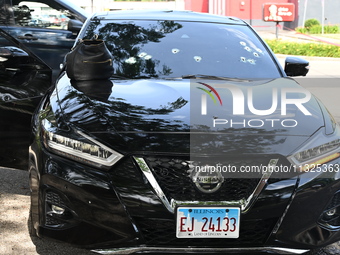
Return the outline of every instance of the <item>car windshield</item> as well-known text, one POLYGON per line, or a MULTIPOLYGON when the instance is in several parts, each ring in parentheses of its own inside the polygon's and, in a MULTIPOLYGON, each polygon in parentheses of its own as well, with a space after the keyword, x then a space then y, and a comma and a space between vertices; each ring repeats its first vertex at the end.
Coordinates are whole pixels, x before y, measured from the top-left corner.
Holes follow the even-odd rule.
POLYGON ((87 27, 84 38, 89 39, 96 35, 105 40, 109 49, 112 53, 116 76, 134 79, 143 78, 191 78, 208 76, 225 77, 243 79, 277 78, 282 76, 279 69, 261 41, 248 26, 216 23, 164 21, 136 20, 106 20, 94 19, 91 24, 87 27))

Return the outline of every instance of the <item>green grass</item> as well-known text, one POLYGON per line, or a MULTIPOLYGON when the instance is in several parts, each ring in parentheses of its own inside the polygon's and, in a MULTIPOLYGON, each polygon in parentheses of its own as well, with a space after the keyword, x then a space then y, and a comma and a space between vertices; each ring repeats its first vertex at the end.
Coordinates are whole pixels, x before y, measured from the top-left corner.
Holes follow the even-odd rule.
MULTIPOLYGON (((315 25, 307 28, 305 27, 300 27, 296 28, 296 31, 301 33, 308 34, 322 34, 322 26, 320 25, 315 25)), ((324 29, 324 33, 327 34, 339 34, 339 27, 336 25, 328 25, 323 27, 324 29)))
POLYGON ((322 43, 302 43, 286 41, 276 40, 265 40, 266 42, 275 54, 295 55, 306 56, 329 57, 340 58, 340 47, 333 45, 322 43))

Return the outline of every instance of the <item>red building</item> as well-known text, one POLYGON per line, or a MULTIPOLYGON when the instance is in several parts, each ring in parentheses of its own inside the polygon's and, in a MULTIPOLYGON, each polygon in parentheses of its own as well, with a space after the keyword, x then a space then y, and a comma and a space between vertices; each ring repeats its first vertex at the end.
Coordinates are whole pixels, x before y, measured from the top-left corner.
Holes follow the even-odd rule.
POLYGON ((188 10, 203 12, 228 16, 232 16, 240 18, 246 21, 255 27, 272 27, 276 25, 275 22, 265 22, 263 19, 263 7, 265 3, 281 4, 282 3, 291 3, 295 4, 295 21, 291 22, 282 22, 281 26, 282 25, 289 28, 293 28, 297 27, 298 17, 298 4, 299 0, 185 0, 185 8, 188 10))

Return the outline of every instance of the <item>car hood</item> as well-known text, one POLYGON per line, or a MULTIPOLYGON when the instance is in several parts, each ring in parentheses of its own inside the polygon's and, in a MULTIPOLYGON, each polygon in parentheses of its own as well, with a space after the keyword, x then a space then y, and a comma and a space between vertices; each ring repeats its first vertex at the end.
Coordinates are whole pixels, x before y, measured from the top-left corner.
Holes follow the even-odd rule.
POLYGON ((65 74, 57 85, 58 102, 64 119, 67 123, 75 126, 95 135, 105 141, 112 140, 119 148, 129 148, 128 151, 135 150, 173 150, 177 152, 190 150, 190 144, 196 143, 197 147, 204 147, 208 144, 215 143, 213 147, 226 146, 233 151, 251 152, 255 149, 261 152, 282 150, 285 146, 287 154, 294 148, 301 144, 324 125, 323 114, 318 102, 313 96, 299 107, 291 103, 286 105, 287 111, 283 116, 281 97, 284 89, 288 99, 302 99, 306 97, 305 91, 293 80, 289 78, 256 81, 229 79, 231 80, 186 80, 182 79, 162 80, 149 79, 139 80, 70 81, 65 74), (271 109, 271 113, 266 115, 258 115, 259 111, 271 109), (251 103, 254 107, 253 112, 249 109, 249 98, 253 99, 251 103), (311 115, 306 115, 301 109, 307 110, 311 115), (240 110, 242 103, 245 108, 240 110))

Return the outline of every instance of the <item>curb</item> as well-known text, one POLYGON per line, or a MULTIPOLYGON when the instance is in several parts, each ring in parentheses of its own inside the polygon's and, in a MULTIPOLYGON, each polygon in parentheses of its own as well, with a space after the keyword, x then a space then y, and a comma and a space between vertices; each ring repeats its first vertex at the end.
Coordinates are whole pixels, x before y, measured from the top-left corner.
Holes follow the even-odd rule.
POLYGON ((281 59, 284 58, 288 57, 289 56, 299 57, 304 59, 308 61, 340 61, 340 58, 326 57, 309 56, 293 55, 276 54, 275 55, 276 57, 281 59))

